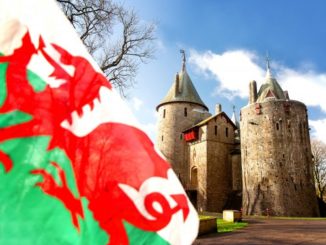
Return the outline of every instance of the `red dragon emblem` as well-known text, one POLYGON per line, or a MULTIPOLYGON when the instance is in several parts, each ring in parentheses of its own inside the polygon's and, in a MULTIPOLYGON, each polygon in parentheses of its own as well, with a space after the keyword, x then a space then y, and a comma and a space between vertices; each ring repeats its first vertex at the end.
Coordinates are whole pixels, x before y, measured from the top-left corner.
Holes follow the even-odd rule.
MULTIPOLYGON (((186 221, 189 211, 188 202, 185 194, 169 195, 170 199, 174 200, 174 204, 168 201, 166 196, 158 192, 151 192, 144 197, 144 207, 146 211, 152 218, 145 217, 126 193, 121 189, 120 184, 126 185, 139 190, 144 182, 153 176, 166 179, 170 166, 156 153, 150 140, 141 130, 124 124, 110 122, 101 124, 88 134, 84 136, 77 136, 72 132, 62 127, 62 122, 66 120, 71 123, 72 119, 72 111, 83 116, 83 108, 86 104, 93 110, 95 98, 100 100, 99 92, 101 88, 112 90, 111 86, 102 73, 96 71, 86 58, 71 55, 67 50, 55 44, 50 45, 60 56, 60 62, 54 60, 46 51, 47 46, 40 36, 38 48, 33 43, 27 31, 22 40, 22 45, 14 50, 11 55, 0 56, 0 63, 7 63, 6 78, 6 85, 7 95, 0 109, 0 113, 6 113, 14 111, 20 111, 31 116, 31 120, 0 129, 0 143, 15 138, 42 136, 51 136, 48 150, 56 148, 62 149, 70 159, 78 190, 79 196, 74 195, 68 187, 66 173, 57 162, 49 162, 57 171, 61 184, 45 169, 36 168, 30 172, 31 175, 42 176, 42 181, 38 182, 34 188, 41 188, 44 193, 60 201, 70 213, 73 225, 79 230, 79 219, 85 219, 81 199, 85 197, 88 201, 88 208, 93 214, 99 225, 110 237, 109 244, 128 244, 128 238, 123 224, 124 220, 141 229, 149 231, 158 231, 166 226, 170 221, 173 215, 180 211, 186 221), (65 80, 66 82, 55 88, 48 85, 41 91, 36 91, 29 82, 27 76, 27 66, 34 55, 42 55, 53 68, 52 78, 65 80), (73 76, 64 70, 60 63, 74 68, 73 76), (159 205, 159 209, 155 208, 154 204, 159 205)), ((11 155, 0 149, 0 158, 7 175, 16 167, 13 163, 11 155)))

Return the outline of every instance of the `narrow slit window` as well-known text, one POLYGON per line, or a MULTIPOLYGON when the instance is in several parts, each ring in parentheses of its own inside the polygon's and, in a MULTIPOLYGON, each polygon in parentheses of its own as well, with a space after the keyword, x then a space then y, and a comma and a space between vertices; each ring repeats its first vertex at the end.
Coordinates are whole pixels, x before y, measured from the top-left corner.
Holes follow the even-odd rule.
POLYGON ((163 134, 161 137, 162 142, 164 139, 163 134))
POLYGON ((188 113, 187 112, 187 108, 184 108, 184 115, 186 118, 188 113))
POLYGON ((276 123, 276 129, 279 130, 279 123, 276 123))
POLYGON ((228 128, 225 128, 225 134, 227 138, 228 136, 228 128))
POLYGON ((214 130, 215 135, 217 135, 217 125, 216 127, 215 125, 214 130))
POLYGON ((166 109, 164 109, 163 112, 163 118, 165 118, 166 114, 166 109))

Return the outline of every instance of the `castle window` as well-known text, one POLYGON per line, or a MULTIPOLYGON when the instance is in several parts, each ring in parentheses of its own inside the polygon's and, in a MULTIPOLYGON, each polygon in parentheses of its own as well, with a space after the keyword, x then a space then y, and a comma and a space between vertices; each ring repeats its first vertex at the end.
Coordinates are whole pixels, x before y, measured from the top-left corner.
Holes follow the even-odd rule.
POLYGON ((163 112, 163 118, 165 118, 166 114, 166 109, 164 109, 163 112))
POLYGON ((162 142, 164 139, 163 134, 161 137, 162 142))
POLYGON ((180 134, 180 140, 184 139, 183 138, 183 134, 180 134))
POLYGON ((187 108, 184 108, 184 116, 187 117, 187 108))
POLYGON ((192 167, 191 172, 191 184, 192 188, 197 188, 198 186, 198 171, 197 167, 192 167))
POLYGON ((215 124, 214 131, 215 135, 217 135, 217 126, 215 124))
POLYGON ((186 142, 190 142, 198 139, 198 129, 194 129, 190 130, 186 132, 185 131, 184 138, 186 142))
POLYGON ((279 123, 276 123, 276 129, 279 130, 279 123))
POLYGON ((225 134, 227 138, 228 136, 228 128, 225 128, 225 134))

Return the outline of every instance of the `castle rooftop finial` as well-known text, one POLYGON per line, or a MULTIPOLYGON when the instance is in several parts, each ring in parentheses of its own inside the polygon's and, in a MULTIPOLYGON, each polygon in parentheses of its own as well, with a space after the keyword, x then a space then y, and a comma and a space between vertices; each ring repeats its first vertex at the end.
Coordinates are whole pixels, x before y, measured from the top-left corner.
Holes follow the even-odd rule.
POLYGON ((236 126, 239 130, 240 126, 240 125, 236 115, 235 106, 234 104, 233 106, 233 112, 231 120, 236 126))
POLYGON ((202 107, 208 112, 208 108, 201 99, 193 84, 189 75, 186 70, 185 64, 186 62, 186 57, 185 52, 184 50, 180 50, 183 60, 182 69, 176 76, 175 82, 173 84, 167 94, 164 98, 156 108, 158 110, 159 107, 165 104, 170 103, 182 103, 186 102, 189 103, 196 104, 202 107))
POLYGON ((186 65, 185 66, 186 61, 186 57, 185 50, 181 49, 180 48, 180 52, 182 55, 182 59, 183 57, 182 62, 183 60, 182 65, 182 71, 185 71, 186 65))
POLYGON ((267 70, 266 74, 266 78, 271 77, 272 77, 272 75, 270 67, 270 60, 271 60, 269 56, 269 54, 267 51, 266 56, 266 70, 267 70))

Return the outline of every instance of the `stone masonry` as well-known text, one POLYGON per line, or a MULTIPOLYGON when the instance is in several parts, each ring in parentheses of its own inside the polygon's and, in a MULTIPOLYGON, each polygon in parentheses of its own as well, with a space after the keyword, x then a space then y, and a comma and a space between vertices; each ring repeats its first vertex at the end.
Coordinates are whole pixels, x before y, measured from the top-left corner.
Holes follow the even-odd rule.
POLYGON ((180 179, 183 184, 189 183, 189 173, 190 169, 185 160, 186 156, 185 147, 186 147, 186 143, 183 138, 183 133, 182 133, 185 129, 189 128, 196 122, 202 121, 207 114, 198 112, 197 110, 203 110, 202 106, 196 104, 184 102, 178 102, 176 103, 170 103, 163 105, 158 108, 159 119, 158 128, 157 141, 157 145, 163 154, 172 165, 175 172, 180 179), (187 116, 185 116, 185 110, 187 110, 187 116))
MULTIPOLYGON (((258 95, 251 93, 250 102, 248 106, 242 108, 240 124, 241 132, 241 150, 243 178, 243 210, 245 214, 250 215, 302 216, 311 217, 319 214, 313 180, 312 169, 312 158, 309 133, 307 109, 303 103, 289 99, 288 94, 283 92, 275 80, 268 71, 265 83, 262 86, 258 95), (252 99, 252 96, 258 99, 252 99)), ((252 82, 249 88, 256 90, 252 86, 252 82)))
MULTIPOLYGON (((230 153, 234 147, 234 131, 235 127, 225 113, 220 113, 211 117, 196 125, 191 129, 186 130, 188 131, 193 129, 198 130, 198 138, 188 143, 189 161, 190 169, 198 169, 198 177, 194 177, 198 179, 197 190, 198 196, 197 201, 197 205, 200 210, 213 211, 218 212, 222 211, 226 203, 228 196, 232 190, 231 154, 230 153)), ((190 175, 191 180, 194 178, 191 170, 190 175)))
POLYGON ((249 87, 249 104, 241 109, 240 126, 234 113, 232 120, 223 112, 220 105, 216 106, 216 113, 212 116, 198 94, 186 70, 184 55, 182 67, 167 95, 157 107, 159 117, 157 139, 157 146, 171 164, 195 207, 200 211, 222 212, 226 208, 241 207, 241 192, 242 194, 242 204, 244 215, 306 216, 310 217, 319 215, 312 174, 311 155, 307 108, 303 103, 289 99, 287 91, 283 91, 276 79, 272 76, 268 65, 265 81, 257 94, 256 81, 251 81, 249 87))

